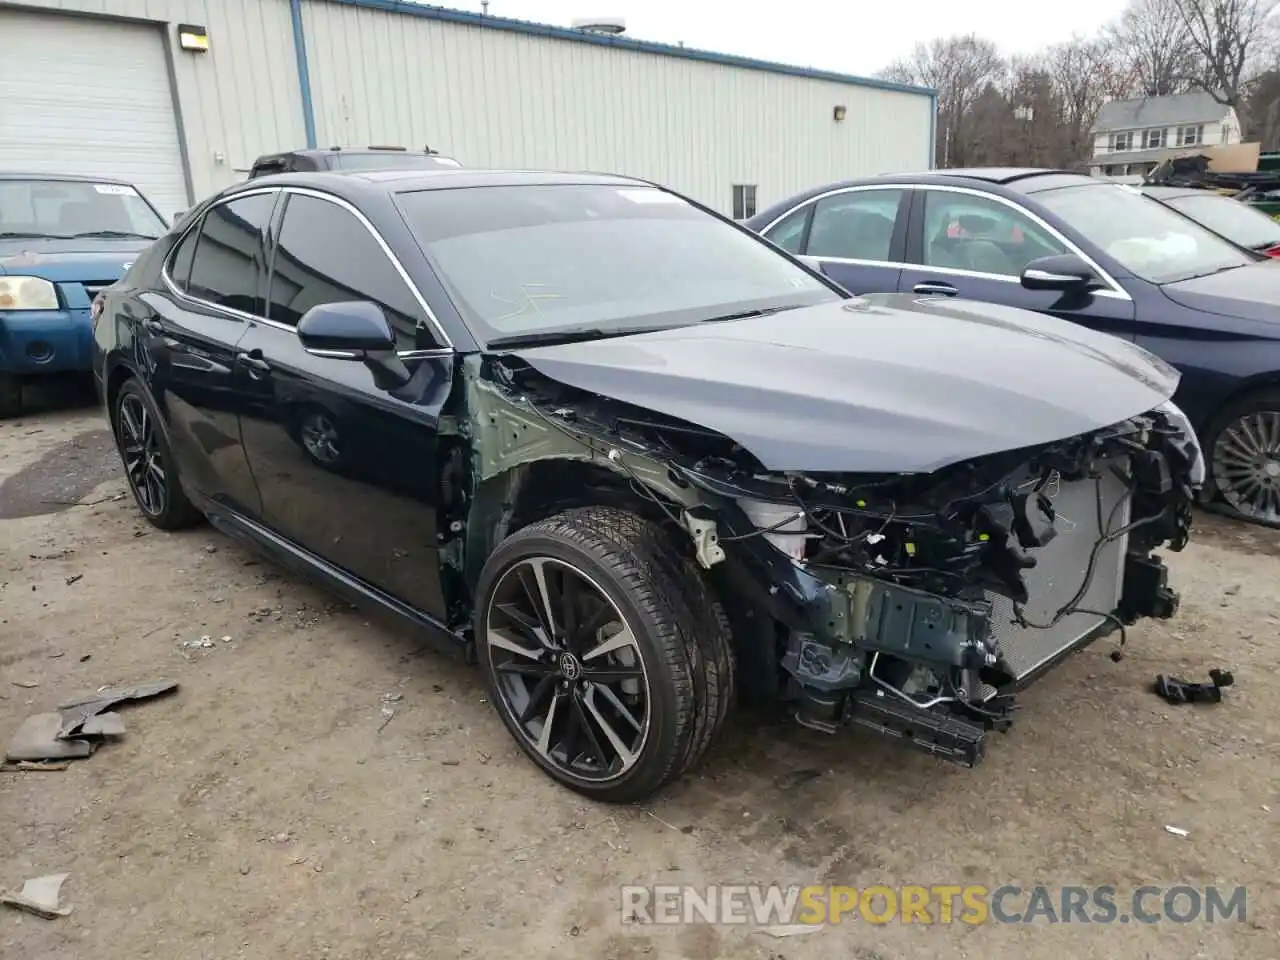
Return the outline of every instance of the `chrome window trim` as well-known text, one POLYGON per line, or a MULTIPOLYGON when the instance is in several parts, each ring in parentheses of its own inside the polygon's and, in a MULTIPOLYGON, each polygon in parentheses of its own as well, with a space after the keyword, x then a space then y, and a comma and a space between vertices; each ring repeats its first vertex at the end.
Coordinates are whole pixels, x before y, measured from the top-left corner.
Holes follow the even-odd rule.
POLYGON ((271 186, 247 190, 219 199, 185 227, 161 266, 161 277, 170 292, 179 299, 227 314, 237 319, 262 324, 296 335, 296 327, 265 317, 221 306, 191 295, 181 290, 171 277, 169 266, 178 248, 185 240, 190 232, 202 223, 212 209, 245 197, 289 193, 311 197, 332 203, 352 214, 371 235, 408 289, 428 320, 433 334, 443 346, 426 350, 420 349, 397 351, 398 356, 409 359, 431 356, 452 356, 457 350, 420 291, 388 244, 364 214, 346 200, 311 188, 290 186, 271 186))
MULTIPOLYGON (((759 232, 768 241, 767 232, 783 220, 801 208, 835 195, 873 190, 912 190, 954 193, 990 199, 1014 209, 1028 218, 1091 267, 1107 285, 1107 289, 1091 291, 1091 295, 1124 301, 1133 301, 1113 277, 1077 246, 1036 213, 1007 198, 975 188, 936 184, 865 184, 833 189, 812 197, 782 213, 759 232)), ((1011 283, 1020 285, 1020 278, 1015 276, 892 261, 880 261, 822 256, 813 258, 826 262, 865 266, 918 270, 1011 283)))

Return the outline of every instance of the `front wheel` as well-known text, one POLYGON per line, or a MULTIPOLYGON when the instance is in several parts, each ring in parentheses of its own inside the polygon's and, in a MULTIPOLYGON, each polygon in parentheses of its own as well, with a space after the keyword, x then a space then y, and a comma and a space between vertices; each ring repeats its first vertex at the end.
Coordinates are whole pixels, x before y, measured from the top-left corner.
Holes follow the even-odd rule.
POLYGON ((1206 433, 1205 453, 1210 462, 1213 489, 1239 518, 1268 526, 1280 527, 1280 390, 1268 389, 1253 393, 1231 403, 1213 421, 1206 433))
POLYGON ((632 514, 612 508, 593 507, 568 511, 521 529, 499 545, 484 565, 477 594, 475 633, 478 657, 502 720, 527 755, 555 781, 595 800, 632 803, 651 795, 695 765, 723 726, 733 694, 734 666, 727 619, 697 570, 662 530, 632 514))
POLYGON ((112 408, 111 424, 128 482, 138 507, 151 524, 162 530, 176 530, 196 525, 202 518, 183 491, 160 413, 150 395, 138 380, 130 379, 120 388, 112 408))

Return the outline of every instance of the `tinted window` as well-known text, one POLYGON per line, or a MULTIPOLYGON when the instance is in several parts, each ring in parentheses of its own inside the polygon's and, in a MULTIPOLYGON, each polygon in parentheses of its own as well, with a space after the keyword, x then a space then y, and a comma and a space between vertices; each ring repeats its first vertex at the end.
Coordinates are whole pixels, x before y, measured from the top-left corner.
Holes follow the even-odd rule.
POLYGON ((605 184, 562 184, 427 190, 403 194, 398 198, 406 219, 464 317, 482 340, 581 328, 657 328, 687 325, 753 309, 778 309, 840 299, 839 295, 756 236, 667 192, 652 187, 605 184))
POLYGON ((314 197, 294 194, 288 197, 273 262, 269 294, 270 319, 294 326, 309 309, 319 304, 369 300, 379 305, 395 331, 401 350, 426 349, 439 346, 426 328, 420 306, 380 245, 355 215, 335 203, 314 197))
POLYGON ((1210 194, 1179 197, 1168 201, 1171 206, 1217 233, 1238 244, 1254 249, 1263 249, 1280 244, 1280 224, 1264 214, 1231 198, 1210 194))
POLYGON ((200 230, 196 227, 187 232, 173 251, 168 268, 170 277, 179 288, 185 290, 189 289, 189 279, 194 254, 200 230))
POLYGON ((259 288, 263 255, 263 233, 270 218, 276 194, 258 194, 214 206, 205 215, 195 249, 186 290, 191 296, 225 307, 257 315, 263 314, 259 288))
POLYGON ((983 197, 935 190, 925 192, 924 241, 923 261, 926 265, 1006 276, 1019 276, 1027 263, 1041 257, 1069 252, 1055 237, 1024 213, 1009 205, 983 197))
POLYGON ((905 191, 884 189, 843 193, 824 198, 817 203, 805 253, 812 256, 882 261, 889 259, 896 218, 905 191))
POLYGON ((1125 185, 1100 183, 1048 191, 1036 195, 1036 200, 1090 242, 1108 254, 1134 275, 1153 283, 1164 283, 1204 275, 1254 262, 1249 254, 1173 210, 1125 185))
POLYGON ((765 236, 772 242, 791 253, 796 254, 800 253, 805 229, 813 205, 806 204, 786 216, 773 227, 766 232, 765 236))

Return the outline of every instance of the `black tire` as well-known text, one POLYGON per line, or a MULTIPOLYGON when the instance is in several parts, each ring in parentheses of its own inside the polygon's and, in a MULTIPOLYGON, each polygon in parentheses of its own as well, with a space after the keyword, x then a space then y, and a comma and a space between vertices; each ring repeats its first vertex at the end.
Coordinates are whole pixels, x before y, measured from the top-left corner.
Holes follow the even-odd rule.
POLYGON ((23 381, 19 375, 0 371, 0 419, 17 417, 21 414, 23 406, 23 381))
POLYGON ((156 528, 168 531, 190 528, 203 522, 203 516, 187 497, 182 487, 171 449, 164 420, 151 396, 139 380, 131 378, 121 386, 111 406, 111 426, 128 482, 140 512, 156 528), (130 467, 132 442, 127 424, 139 420, 132 414, 140 408, 146 412, 146 426, 151 432, 151 440, 145 443, 161 470, 164 479, 156 484, 164 493, 158 502, 146 493, 146 485, 139 481, 130 467))
MULTIPOLYGON (((1209 497, 1231 515, 1243 521, 1280 529, 1280 508, 1271 517, 1257 509, 1241 491, 1233 489, 1230 477, 1224 475, 1222 457, 1225 452, 1226 436, 1231 427, 1243 418, 1256 415, 1269 416, 1273 424, 1280 424, 1280 388, 1265 388, 1242 396, 1230 402, 1213 418, 1204 431, 1203 451, 1207 462, 1209 497)), ((1262 467, 1261 480, 1270 482, 1276 496, 1280 497, 1280 465, 1275 468, 1277 476, 1268 476, 1262 467)), ((1269 462, 1280 464, 1280 444, 1272 441, 1266 444, 1270 449, 1269 462)), ((1256 439, 1271 441, 1270 437, 1256 439)))
MULTIPOLYGON (((694 767, 722 730, 734 696, 735 666, 728 619, 690 556, 665 531, 633 514, 613 508, 591 507, 567 511, 519 530, 496 547, 483 568, 478 584, 475 623, 476 650, 495 706, 511 734, 534 763, 560 784, 595 800, 623 803, 644 800, 694 767), (589 778, 573 770, 572 758, 562 761, 542 752, 522 722, 498 673, 511 664, 496 664, 488 627, 497 589, 529 563, 562 565, 592 581, 634 637, 643 669, 648 721, 632 765, 607 779, 589 778)), ((560 698, 560 684, 572 687, 572 681, 560 680, 552 698, 560 698)), ((583 657, 583 683, 588 685, 588 665, 583 657)))

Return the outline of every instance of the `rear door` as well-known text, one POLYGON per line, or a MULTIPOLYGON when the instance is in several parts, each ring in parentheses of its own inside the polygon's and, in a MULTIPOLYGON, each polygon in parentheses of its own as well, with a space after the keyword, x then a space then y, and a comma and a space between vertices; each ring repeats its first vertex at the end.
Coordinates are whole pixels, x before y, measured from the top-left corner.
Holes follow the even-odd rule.
POLYGON ((902 186, 859 186, 836 191, 808 201, 765 229, 763 235, 782 248, 800 256, 853 294, 897 291, 904 257, 908 202, 912 190, 902 186))
POLYGON ((906 240, 908 266, 901 275, 902 290, 927 295, 961 297, 992 302, 1054 315, 1111 334, 1133 340, 1134 305, 1128 294, 1111 281, 1107 289, 1078 294, 1026 289, 1021 284, 1021 272, 1030 261, 1045 256, 1072 253, 1091 263, 1102 277, 1106 274, 1082 252, 1042 219, 1007 198, 966 188, 920 186, 913 203, 906 240))
POLYGON ((257 488, 246 461, 240 435, 239 416, 252 395, 236 361, 236 348, 249 323, 264 310, 265 232, 279 193, 269 189, 231 198, 210 208, 181 238, 164 265, 165 290, 143 295, 148 314, 137 319, 136 359, 168 420, 174 453, 181 465, 184 482, 192 485, 198 493, 252 517, 260 507, 257 488))
POLYGON ((262 492, 264 522, 290 541, 371 587, 441 620, 445 612, 440 580, 437 512, 441 505, 442 472, 457 469, 461 447, 442 445, 438 421, 452 382, 453 357, 420 297, 370 223, 346 202, 323 193, 288 189, 270 257, 266 318, 252 322, 237 349, 262 401, 241 420, 246 453, 262 492), (295 328, 308 309, 323 303, 370 301, 380 306, 399 338, 401 358, 414 376, 408 385, 393 391, 379 388, 363 363, 312 354, 303 349, 295 328))

